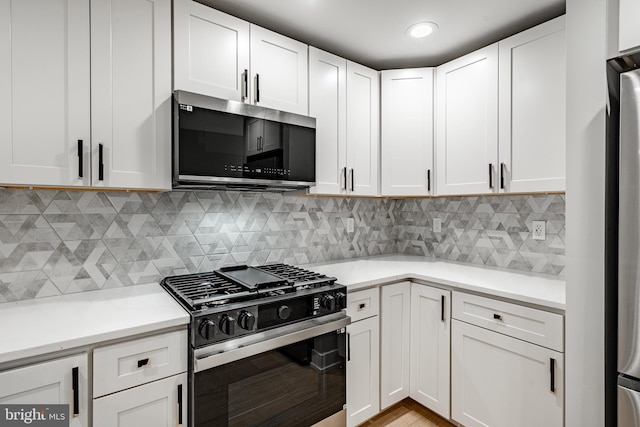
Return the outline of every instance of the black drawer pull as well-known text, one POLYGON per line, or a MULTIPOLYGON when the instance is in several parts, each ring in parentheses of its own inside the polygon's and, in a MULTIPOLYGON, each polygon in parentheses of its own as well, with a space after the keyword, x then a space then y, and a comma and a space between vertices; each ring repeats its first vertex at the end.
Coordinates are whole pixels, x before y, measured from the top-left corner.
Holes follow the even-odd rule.
POLYGON ((430 192, 431 190, 431 169, 427 170, 427 191, 430 192))
POLYGON ((441 321, 444 322, 445 320, 445 296, 443 295, 441 295, 441 321))
POLYGON ((104 178, 104 173, 103 144, 99 144, 99 157, 98 176, 98 180, 103 182, 104 178))
POLYGON ((83 178, 83 140, 78 140, 78 174, 79 178, 83 178))
POLYGON ((249 97, 248 92, 248 71, 249 70, 245 69, 243 74, 244 86, 244 96, 243 98, 245 99, 249 97))
POLYGON ((180 383, 177 388, 178 396, 177 395, 178 411, 178 426, 182 426, 183 422, 183 406, 182 391, 183 387, 180 383))
POLYGON ((350 333, 347 333, 347 361, 350 361, 350 333))
POLYGON ((256 78, 255 80, 256 84, 255 91, 255 103, 259 103, 260 101, 260 95, 259 78, 259 74, 256 74, 256 78))
POLYGON ((489 188, 492 189, 493 187, 493 166, 490 162, 489 167, 489 188))
POLYGON ((501 163, 500 166, 500 187, 501 189, 505 189, 505 177, 506 173, 505 168, 505 163, 501 163))
POLYGON ((503 319, 502 315, 494 313, 493 316, 494 319, 497 320, 503 320, 503 319))
POLYGON ((138 368, 140 368, 149 364, 149 358, 145 358, 145 359, 138 360, 137 364, 138 368))
POLYGON ((554 358, 550 358, 550 391, 555 394, 555 360, 554 358))

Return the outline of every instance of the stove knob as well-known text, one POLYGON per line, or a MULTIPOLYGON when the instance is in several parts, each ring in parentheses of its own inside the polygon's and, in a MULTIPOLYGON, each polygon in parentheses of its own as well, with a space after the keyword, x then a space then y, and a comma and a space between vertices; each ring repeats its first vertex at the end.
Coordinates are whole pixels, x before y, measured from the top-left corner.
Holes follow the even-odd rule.
POLYGON ((291 313, 291 309, 286 305, 282 305, 277 309, 277 313, 278 317, 282 320, 286 320, 290 317, 291 313))
POLYGON ((337 292, 336 295, 336 305, 338 309, 341 309, 346 308, 346 294, 342 292, 337 292))
POLYGON ((330 311, 334 311, 336 308, 336 300, 334 296, 330 294, 326 294, 321 297, 321 299, 320 304, 322 308, 324 308, 330 311))
POLYGON ((235 326, 236 322, 234 318, 230 316, 226 315, 224 315, 220 321, 219 327, 220 331, 227 335, 231 336, 235 334, 235 326))
POLYGON ((255 316, 250 312, 244 311, 239 315, 238 319, 238 323, 241 328, 249 331, 254 329, 255 321, 256 321, 255 316))
POLYGON ((199 333, 203 338, 207 340, 211 340, 214 338, 216 331, 216 323, 213 321, 209 319, 204 319, 206 320, 203 320, 199 328, 199 333))

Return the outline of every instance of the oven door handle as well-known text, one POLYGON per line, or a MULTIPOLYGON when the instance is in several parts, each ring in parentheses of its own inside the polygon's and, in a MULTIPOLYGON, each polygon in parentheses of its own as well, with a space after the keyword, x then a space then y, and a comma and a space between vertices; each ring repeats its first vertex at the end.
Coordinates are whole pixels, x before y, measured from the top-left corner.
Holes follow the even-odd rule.
POLYGON ((311 319, 274 329, 198 349, 194 353, 194 372, 199 372, 248 357, 301 341, 312 338, 344 328, 351 323, 351 319, 343 312, 333 314, 311 319))

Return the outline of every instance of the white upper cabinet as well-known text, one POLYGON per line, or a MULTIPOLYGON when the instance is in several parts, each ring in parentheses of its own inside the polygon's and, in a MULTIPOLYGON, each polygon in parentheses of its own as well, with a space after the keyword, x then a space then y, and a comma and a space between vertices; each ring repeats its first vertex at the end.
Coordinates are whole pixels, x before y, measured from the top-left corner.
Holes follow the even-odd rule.
POLYGON ((92 100, 93 186, 157 189, 171 189, 170 151, 171 139, 171 0, 92 0, 91 38, 92 100))
POLYGON ((316 118, 316 184, 314 192, 322 194, 340 194, 344 187, 344 175, 342 171, 346 162, 347 141, 346 126, 346 109, 347 103, 346 76, 347 60, 310 46, 309 51, 309 115, 316 118))
POLYGON ((240 102, 248 100, 248 85, 250 57, 249 52, 249 23, 190 0, 174 0, 174 88, 240 102))
POLYGON ((433 150, 433 68, 418 68, 416 69, 386 70, 382 72, 381 165, 381 195, 388 196, 432 195, 434 187, 433 150))
POLYGON ((252 91, 252 103, 275 109, 304 115, 308 115, 308 49, 307 45, 279 34, 251 24, 250 30, 252 91))
POLYGON ((499 154, 500 162, 498 174, 500 192, 565 191, 566 91, 566 66, 565 17, 562 16, 499 42, 499 154))
POLYGON ((497 146, 498 128, 498 45, 494 44, 437 67, 436 76, 436 187, 438 195, 470 194, 492 193, 497 190, 497 179, 496 175, 498 158, 497 146))
POLYGON ((372 196, 379 194, 379 146, 380 142, 379 129, 380 104, 379 87, 379 75, 377 71, 349 61, 347 65, 347 184, 347 194, 372 196))
POLYGON ((638 26, 637 17, 640 16, 640 2, 637 0, 619 0, 619 31, 618 50, 621 52, 635 50, 635 48, 640 47, 640 27, 638 26))
POLYGON ((41 0, 17 1, 1 0, 0 5, 0 26, 3 30, 0 36, 0 184, 54 185, 59 186, 90 186, 89 154, 90 140, 90 47, 89 4, 88 0, 41 0), (78 157, 81 146, 82 157, 78 157))
POLYGON ((379 188, 379 76, 377 71, 311 47, 309 59, 309 115, 316 118, 316 186, 311 191, 320 194, 364 195, 378 195, 379 188))
POLYGON ((174 0, 174 90, 184 90, 214 97, 259 105, 270 108, 304 115, 308 115, 308 46, 305 44, 190 0, 174 0))

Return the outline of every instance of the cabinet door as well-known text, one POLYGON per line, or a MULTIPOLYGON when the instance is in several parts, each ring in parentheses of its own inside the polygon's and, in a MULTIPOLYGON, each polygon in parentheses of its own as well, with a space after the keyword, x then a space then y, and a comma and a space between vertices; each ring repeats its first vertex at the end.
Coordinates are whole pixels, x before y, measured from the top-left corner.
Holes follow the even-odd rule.
POLYGON ((434 180, 433 173, 433 68, 421 68, 419 69, 391 70, 382 72, 382 108, 381 133, 382 195, 425 195, 432 194, 434 180))
POLYGON ((69 404, 70 427, 77 427, 88 426, 88 381, 87 354, 81 354, 12 370, 0 373, 0 404, 38 405, 43 404, 69 404), (75 392, 77 397, 78 406, 74 408, 74 376, 77 376, 78 388, 75 392))
POLYGON ((174 90, 184 90, 229 100, 242 101, 248 98, 249 54, 249 23, 190 0, 174 0, 174 30, 173 34, 174 48, 174 90))
POLYGON ((565 191, 566 135, 566 68, 565 17, 563 16, 499 42, 499 90, 500 94, 499 113, 500 168, 499 173, 500 191, 512 192, 565 191))
POLYGON ((349 194, 356 195, 378 195, 379 188, 379 76, 377 71, 352 62, 347 62, 347 165, 348 169, 347 178, 347 186, 349 194))
POLYGON ((380 411, 379 364, 379 317, 375 316, 352 324, 347 327, 349 342, 349 349, 347 365, 347 427, 356 426, 374 416, 380 411))
POLYGON ((438 195, 473 194, 491 193, 497 190, 497 165, 498 88, 498 45, 494 44, 440 66, 436 71, 436 187, 438 195))
POLYGON ((321 194, 344 194, 346 190, 346 181, 345 177, 347 141, 346 127, 347 113, 346 73, 347 61, 335 55, 310 47, 309 52, 309 115, 316 118, 316 185, 312 191, 321 194))
POLYGON ((618 51, 623 52, 633 50, 639 46, 640 46, 640 29, 638 25, 637 18, 640 14, 640 2, 637 0, 619 0, 619 30, 618 51))
POLYGON ((253 78, 252 87, 252 102, 270 108, 304 115, 308 115, 308 49, 307 45, 255 25, 250 25, 251 73, 253 78))
POLYGON ((386 408, 409 396, 410 380, 410 312, 411 282, 402 282, 391 285, 382 286, 381 318, 381 410, 386 408))
POLYGON ((411 366, 410 397, 448 420, 450 413, 450 318, 450 292, 424 285, 411 283, 411 366))
POLYGON ((165 427, 187 425, 187 373, 177 375, 96 399, 93 403, 93 427, 135 427, 144 426, 165 427))
POLYGON ((90 136, 90 49, 89 4, 87 0, 1 0, 0 5, 0 26, 3 30, 0 36, 0 183, 17 184, 72 186, 90 185, 89 145, 90 136), (83 156, 79 157, 78 146, 82 147, 83 156), (83 170, 81 175, 80 170, 81 161, 83 170))
POLYGON ((564 375, 563 354, 453 319, 452 324, 451 410, 452 419, 468 427, 510 427, 514 426, 529 427, 558 427, 563 425, 564 375))
POLYGON ((171 105, 171 0, 91 0, 92 96, 93 186, 104 187, 170 189, 171 105), (99 174, 102 160, 103 176, 99 174), (100 157, 100 145, 103 153, 100 157))

